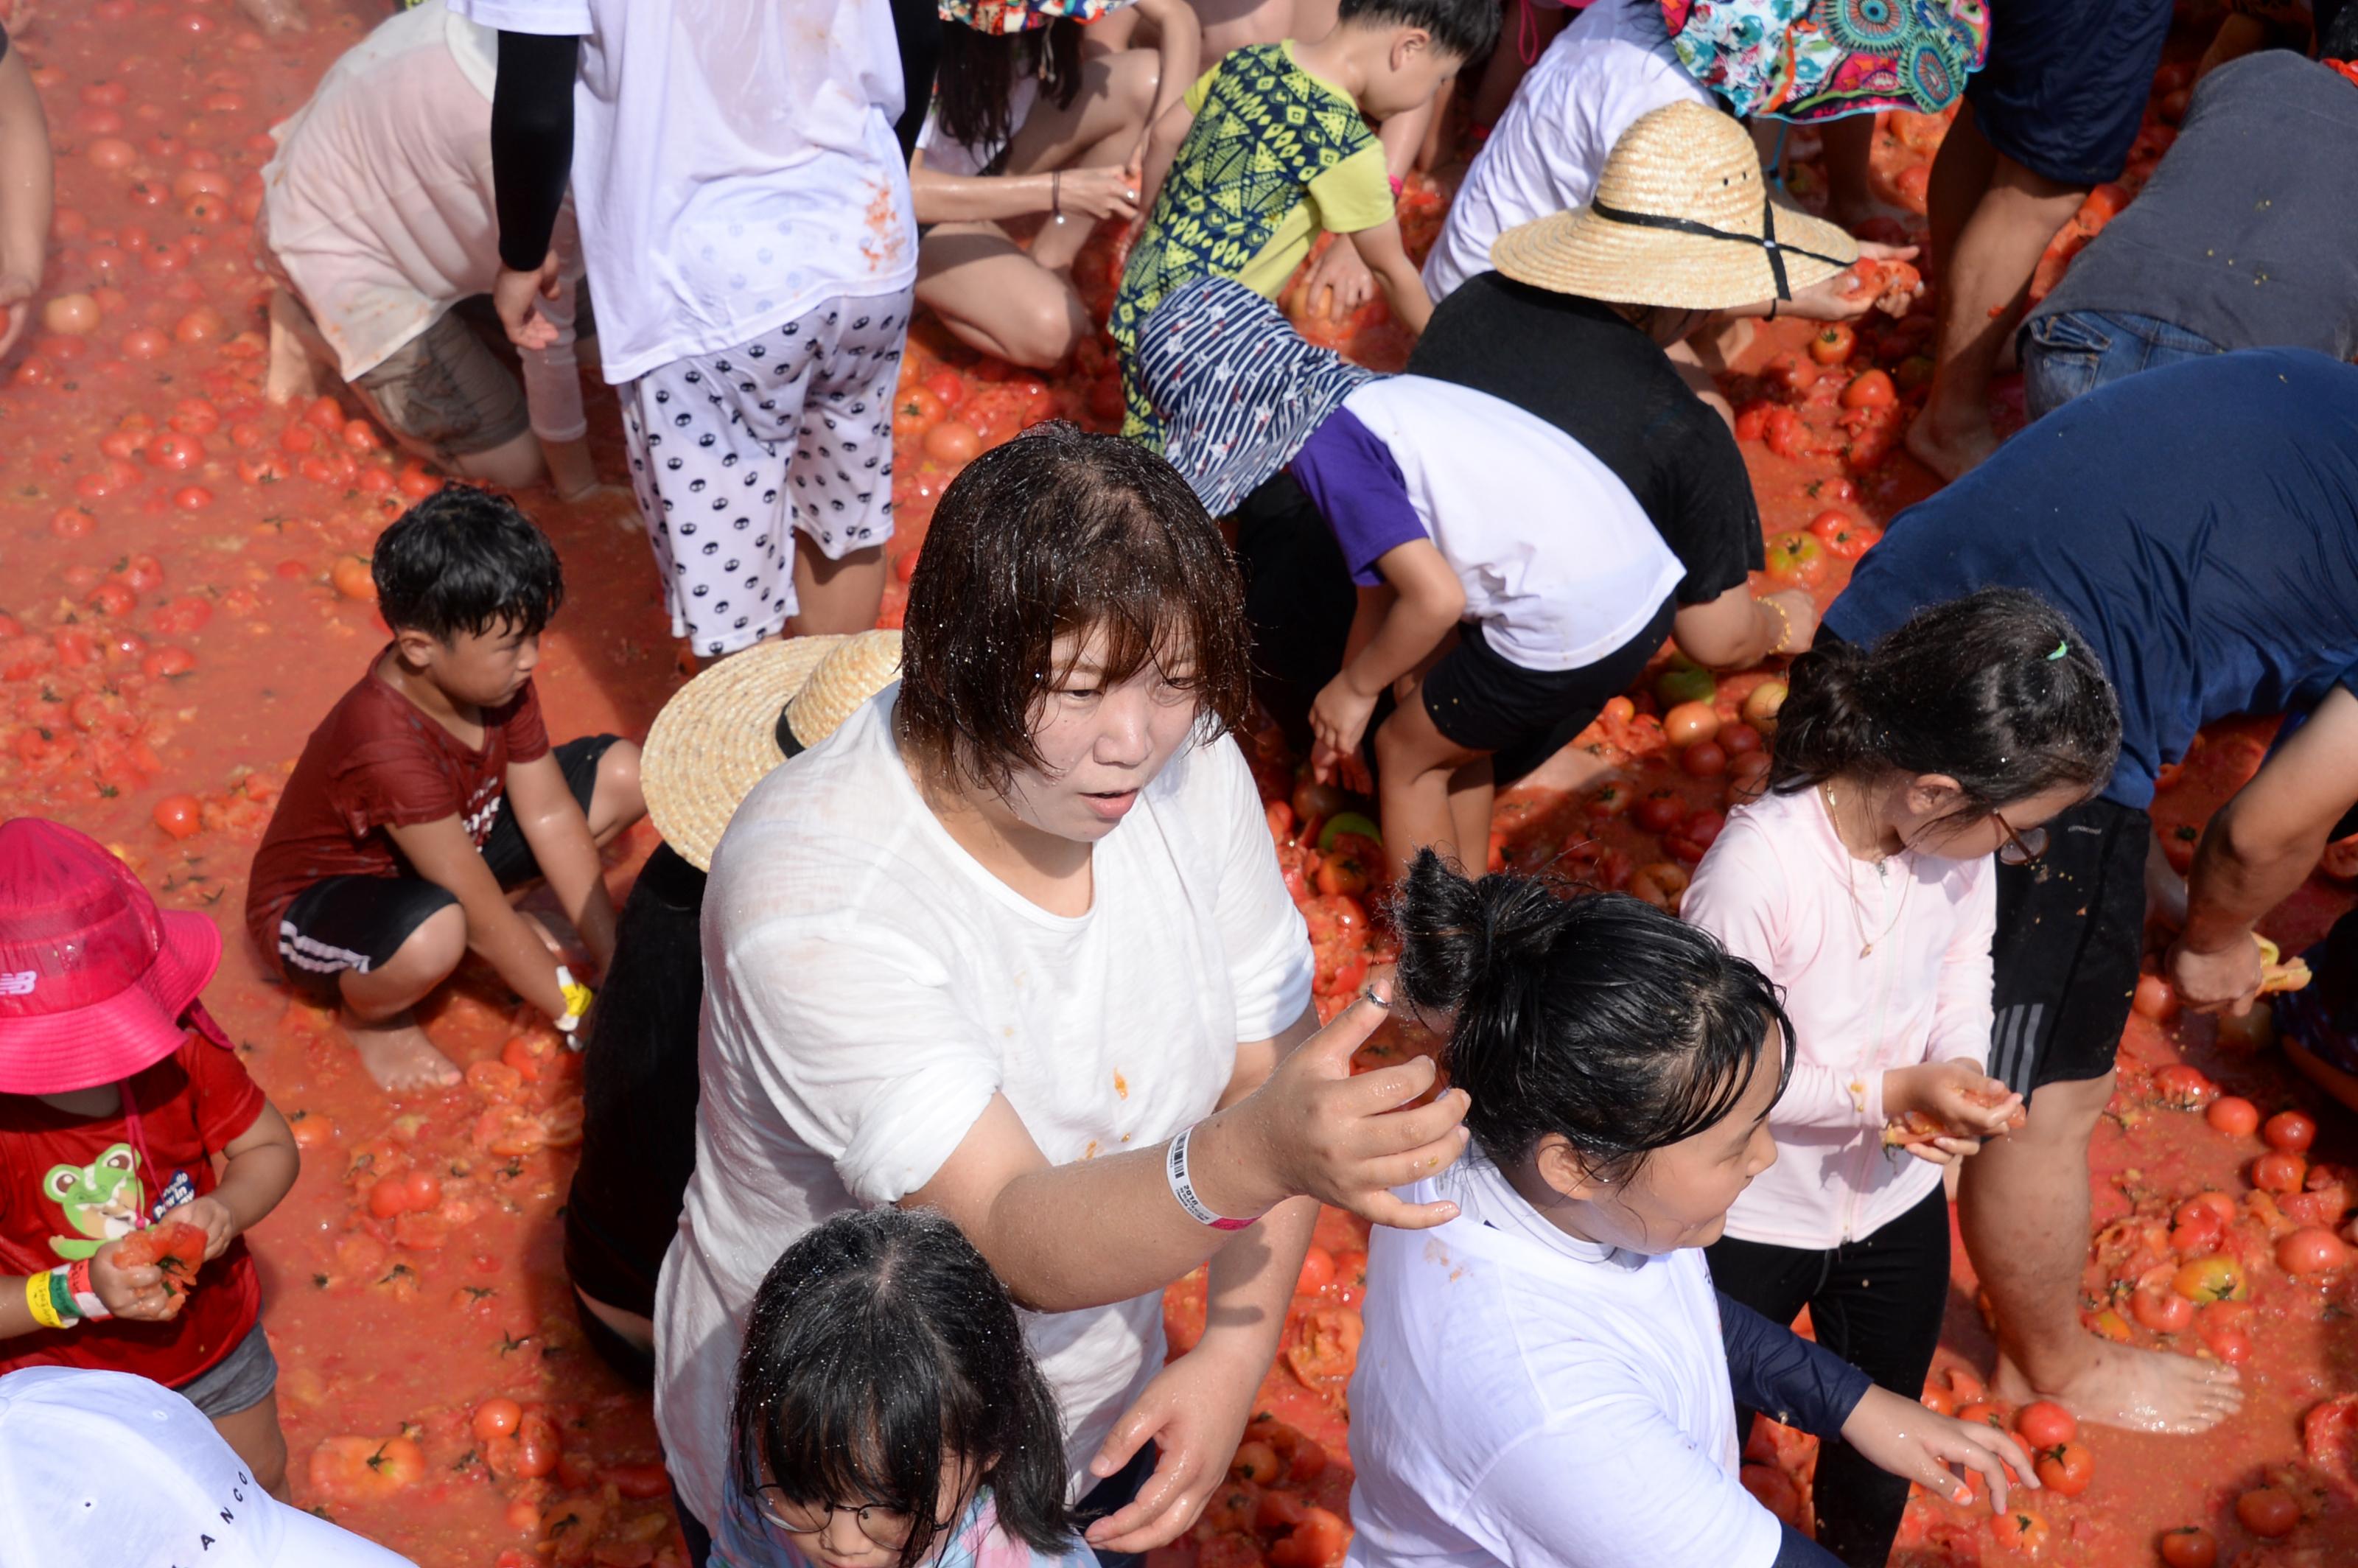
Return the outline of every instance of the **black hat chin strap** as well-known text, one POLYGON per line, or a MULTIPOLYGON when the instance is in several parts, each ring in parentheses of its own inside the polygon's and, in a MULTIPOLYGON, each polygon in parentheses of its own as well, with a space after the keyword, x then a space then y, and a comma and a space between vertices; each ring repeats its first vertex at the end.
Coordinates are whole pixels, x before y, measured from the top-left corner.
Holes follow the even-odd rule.
POLYGON ((1788 253, 1824 262, 1839 268, 1852 264, 1778 241, 1775 234, 1774 204, 1764 195, 1764 232, 1760 234, 1725 231, 1692 220, 1659 214, 1630 211, 1614 207, 1601 200, 1592 200, 1591 210, 1600 217, 1628 225, 1661 229, 1697 236, 1759 246, 1765 252, 1772 272, 1778 299, 1789 302, 1792 297, 1785 260, 1788 253))

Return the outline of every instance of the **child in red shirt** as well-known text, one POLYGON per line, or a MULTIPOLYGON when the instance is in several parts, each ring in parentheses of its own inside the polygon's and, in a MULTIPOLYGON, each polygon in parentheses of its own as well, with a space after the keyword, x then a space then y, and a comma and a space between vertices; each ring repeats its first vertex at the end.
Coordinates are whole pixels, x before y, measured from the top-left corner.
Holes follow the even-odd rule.
POLYGON ((456 1084, 460 1073, 416 1024, 409 1010, 449 978, 471 949, 483 957, 516 992, 572 1034, 590 1000, 541 929, 512 908, 508 895, 544 876, 598 966, 611 962, 615 918, 598 850, 643 816, 636 746, 605 734, 551 748, 532 680, 543 631, 564 598, 561 570, 551 543, 509 500, 455 484, 414 507, 380 536, 372 568, 382 613, 395 638, 309 738, 254 858, 245 908, 250 933, 295 988, 343 1011, 346 1026, 373 1077, 388 1090, 456 1084))
POLYGON ((289 1125, 268 1102, 197 999, 218 963, 222 939, 206 916, 160 910, 126 866, 87 837, 52 822, 20 817, 0 825, 0 1374, 43 1364, 134 1373, 176 1389, 205 1413, 268 1491, 284 1497, 287 1452, 275 1401, 276 1362, 260 1325, 260 1289, 243 1233, 268 1214, 293 1185, 300 1162, 289 1125), (191 1288, 120 1253, 125 1238, 159 1222, 184 1222, 205 1232, 204 1260, 191 1288))

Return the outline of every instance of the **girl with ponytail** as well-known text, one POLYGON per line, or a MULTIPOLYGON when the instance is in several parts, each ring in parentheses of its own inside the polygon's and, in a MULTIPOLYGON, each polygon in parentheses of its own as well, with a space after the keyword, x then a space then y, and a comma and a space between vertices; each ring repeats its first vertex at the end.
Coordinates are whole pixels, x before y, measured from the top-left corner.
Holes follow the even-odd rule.
MULTIPOLYGON (((1682 912, 1777 985, 1800 1034, 1792 1078, 1768 1118, 1782 1159, 1736 1202, 1708 1258, 1718 1288, 1779 1324, 1809 1306, 1820 1342, 1900 1396, 1915 1398, 1932 1362, 1949 1290, 1949 1220, 1942 1171, 2024 1121, 2022 1087, 1989 1076, 1997 859, 2029 865, 2045 850, 2047 820, 2103 787, 2113 771, 2121 728, 2106 676, 2065 615, 2028 591, 1993 589, 1923 611, 1870 648, 1824 644, 1796 661, 1772 745, 1768 794, 1736 811, 1699 867, 1682 912)), ((1883 1564, 1904 1511, 1909 1484, 1840 1441, 1822 1451, 1814 1486, 1820 1540, 1848 1564, 1883 1564)))
POLYGON ((1568 897, 1548 882, 1503 873, 1471 881, 1426 850, 1410 867, 1396 903, 1401 994, 1448 1034, 1442 1065, 1469 1098, 1467 1156, 1401 1194, 1456 1206, 1456 1218, 1418 1234, 1379 1227, 1371 1238, 1365 1336, 1351 1390, 1356 1568, 1431 1563, 1550 1568, 1830 1568, 1834 1559, 1770 1514, 1740 1482, 1736 1399, 1855 1448, 1904 1477, 1963 1499, 1952 1463, 1980 1472, 2002 1508, 2010 1467, 2032 1486, 2024 1454, 2005 1433, 1936 1415, 1714 1290, 1701 1249, 1719 1236, 1728 1206, 1778 1156, 1766 1124, 1793 1062, 1794 1033, 1769 979, 1700 930, 1624 894, 1568 897))

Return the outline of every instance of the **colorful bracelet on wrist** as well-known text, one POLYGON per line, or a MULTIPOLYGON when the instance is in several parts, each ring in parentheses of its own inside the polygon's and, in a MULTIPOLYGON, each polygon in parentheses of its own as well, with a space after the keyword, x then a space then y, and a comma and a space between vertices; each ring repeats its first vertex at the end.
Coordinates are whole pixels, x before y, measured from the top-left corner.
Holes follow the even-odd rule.
POLYGON ((81 1317, 95 1321, 109 1318, 114 1314, 95 1292, 91 1260, 84 1258, 63 1268, 67 1289, 81 1317))
POLYGON ((1192 1218, 1212 1228, 1224 1231, 1242 1230, 1256 1223, 1259 1218, 1236 1218, 1222 1217, 1210 1208, 1195 1191, 1189 1171, 1188 1148, 1195 1127, 1190 1126, 1173 1140, 1166 1152, 1166 1177, 1174 1197, 1192 1218))

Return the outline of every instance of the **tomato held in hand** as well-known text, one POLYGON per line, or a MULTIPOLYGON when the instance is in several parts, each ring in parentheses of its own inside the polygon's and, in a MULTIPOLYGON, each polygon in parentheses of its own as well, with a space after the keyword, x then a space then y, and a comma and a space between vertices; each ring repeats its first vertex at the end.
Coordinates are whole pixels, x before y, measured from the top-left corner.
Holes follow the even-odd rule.
POLYGON ((2240 1097, 2227 1096, 2214 1100, 2206 1110, 2205 1119, 2212 1128, 2232 1137, 2248 1137, 2258 1130, 2259 1122, 2257 1109, 2250 1100, 2240 1097))
POLYGON ((2235 1510, 2238 1520, 2254 1534, 2267 1539, 2280 1538, 2290 1533, 2301 1520, 2301 1510, 2299 1500, 2289 1492, 2277 1487, 2259 1487, 2243 1493, 2236 1498, 2235 1510))
POLYGON ((2160 1558, 2167 1568, 2215 1568, 2217 1558, 2217 1541, 2208 1530, 2191 1525, 2176 1527, 2163 1533, 2158 1543, 2160 1558))
POLYGON ((2317 1131, 2317 1123, 2312 1118, 2298 1110, 2287 1110, 2271 1117, 2262 1125, 2261 1137, 2272 1149, 2291 1153, 2304 1153, 2313 1143, 2317 1131))
POLYGON ((2070 1442, 2076 1436, 2077 1422, 2071 1412, 2059 1404, 2050 1400, 2036 1400, 2023 1406, 2016 1417, 2015 1429, 2032 1449, 2049 1449, 2070 1442))

